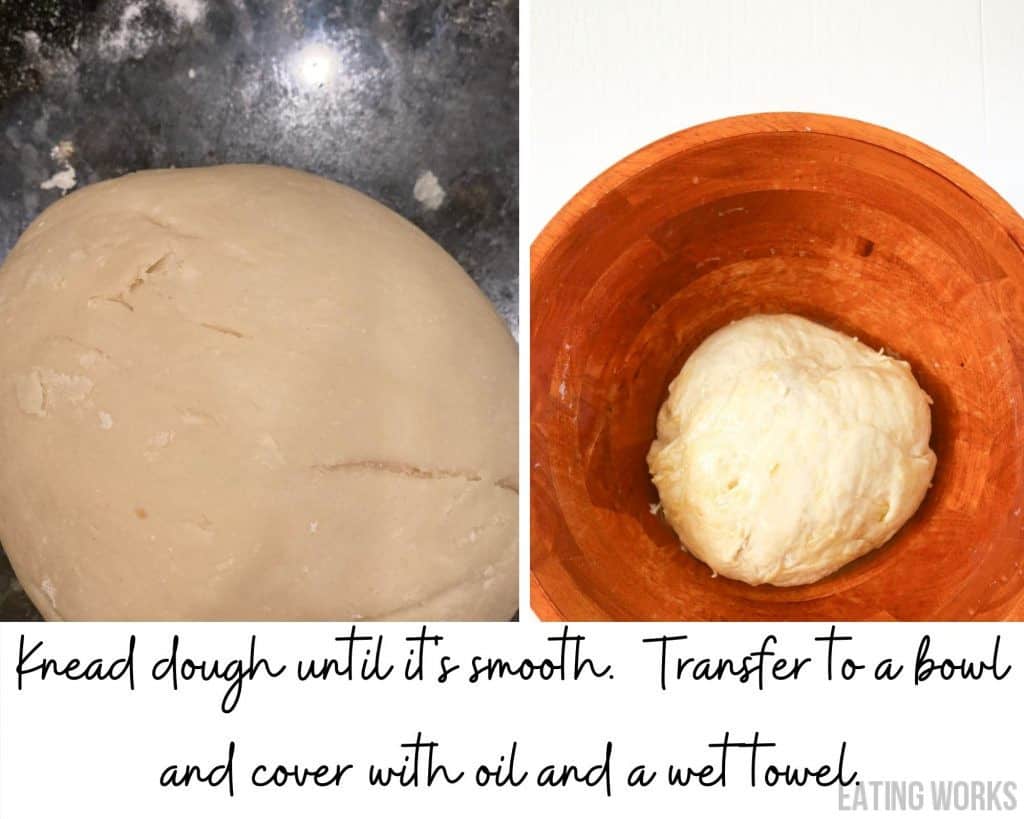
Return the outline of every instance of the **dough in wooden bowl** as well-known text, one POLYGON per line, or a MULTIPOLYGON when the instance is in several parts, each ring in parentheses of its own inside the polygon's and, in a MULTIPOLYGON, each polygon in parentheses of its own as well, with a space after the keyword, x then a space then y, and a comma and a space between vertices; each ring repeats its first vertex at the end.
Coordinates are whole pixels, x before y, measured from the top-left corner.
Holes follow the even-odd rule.
POLYGON ((647 459, 666 517, 690 552, 719 574, 755 585, 793 586, 815 582, 886 542, 917 510, 931 482, 937 458, 928 445, 931 433, 930 400, 912 376, 910 366, 841 333, 794 315, 757 315, 732 323, 709 336, 686 361, 658 415, 657 435, 647 459))
POLYGON ((49 208, 29 227, 0 270, 0 537, 21 582, 47 619, 507 619, 517 609, 516 352, 514 341, 484 295, 445 251, 400 216, 351 189, 305 173, 262 166, 142 172, 82 189, 49 208))

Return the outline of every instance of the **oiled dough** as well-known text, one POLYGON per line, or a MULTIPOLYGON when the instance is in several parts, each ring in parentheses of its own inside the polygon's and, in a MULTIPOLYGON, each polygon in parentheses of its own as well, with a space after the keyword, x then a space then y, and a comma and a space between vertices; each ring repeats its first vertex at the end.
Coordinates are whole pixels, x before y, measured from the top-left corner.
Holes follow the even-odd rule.
POLYGON ((794 315, 759 315, 740 320, 712 334, 693 352, 672 384, 657 421, 657 435, 647 459, 666 516, 687 549, 721 575, 751 583, 790 586, 814 582, 886 542, 915 512, 929 487, 937 459, 929 447, 931 427, 930 400, 916 382, 907 363, 888 357, 841 333, 794 315))
POLYGON ((483 294, 443 250, 403 218, 353 190, 305 173, 262 166, 224 166, 216 168, 143 172, 87 187, 50 207, 28 228, 0 271, 0 537, 21 582, 47 619, 506 619, 517 609, 516 348, 507 330, 483 294))

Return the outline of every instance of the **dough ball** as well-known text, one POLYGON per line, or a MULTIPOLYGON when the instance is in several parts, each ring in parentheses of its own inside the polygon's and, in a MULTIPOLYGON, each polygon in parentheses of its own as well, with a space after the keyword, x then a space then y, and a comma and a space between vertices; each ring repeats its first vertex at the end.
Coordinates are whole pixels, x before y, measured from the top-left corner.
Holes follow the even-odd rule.
POLYGON ((791 586, 815 582, 884 543, 914 514, 929 487, 937 459, 928 446, 931 432, 930 399, 917 384, 908 364, 871 349, 853 338, 794 315, 761 315, 740 320, 714 333, 696 349, 673 382, 657 420, 657 435, 647 459, 666 517, 688 550, 717 573, 755 585, 791 586))
POLYGON ((88 187, 52 205, 29 227, 0 270, 0 539, 33 603, 50 619, 507 619, 517 609, 517 352, 512 338, 484 295, 441 248, 400 216, 353 190, 302 172, 261 166, 141 172, 88 187))

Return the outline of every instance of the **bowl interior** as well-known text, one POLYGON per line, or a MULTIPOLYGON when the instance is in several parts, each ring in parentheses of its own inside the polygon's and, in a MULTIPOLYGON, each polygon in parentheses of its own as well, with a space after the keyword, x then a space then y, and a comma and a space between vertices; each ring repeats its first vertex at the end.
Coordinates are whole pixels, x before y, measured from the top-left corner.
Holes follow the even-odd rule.
POLYGON ((535 585, 557 614, 568 619, 966 619, 1004 616, 1018 604, 1024 584, 1024 527, 1022 491, 1020 329, 1024 314, 1024 257, 1011 232, 967 190, 885 142, 887 131, 880 132, 873 141, 813 130, 763 130, 702 141, 614 171, 615 179, 563 216, 542 258, 535 258, 532 282, 533 570, 535 585), (939 459, 933 485, 917 514, 888 544, 816 584, 793 588, 755 587, 713 576, 707 567, 682 551, 668 523, 650 511, 658 499, 644 460, 668 386, 697 344, 721 326, 749 314, 796 312, 908 360, 918 381, 934 401, 932 446, 939 459))

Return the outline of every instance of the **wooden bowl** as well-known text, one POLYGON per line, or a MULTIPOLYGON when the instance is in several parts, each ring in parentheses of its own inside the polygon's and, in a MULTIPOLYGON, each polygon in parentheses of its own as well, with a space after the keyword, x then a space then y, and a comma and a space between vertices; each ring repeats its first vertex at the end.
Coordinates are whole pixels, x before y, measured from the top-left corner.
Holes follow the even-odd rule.
POLYGON ((946 156, 901 134, 861 122, 822 115, 789 113, 742 116, 687 129, 642 149, 592 181, 551 222, 533 244, 531 280, 532 606, 543 620, 919 620, 1024 619, 1024 393, 1024 220, 988 186, 946 156), (669 383, 701 340, 733 319, 759 313, 792 311, 907 358, 918 381, 934 400, 932 446, 939 459, 933 485, 917 514, 888 544, 816 584, 792 588, 754 587, 712 575, 709 568, 684 552, 668 524, 650 511, 658 499, 644 460, 669 383))

